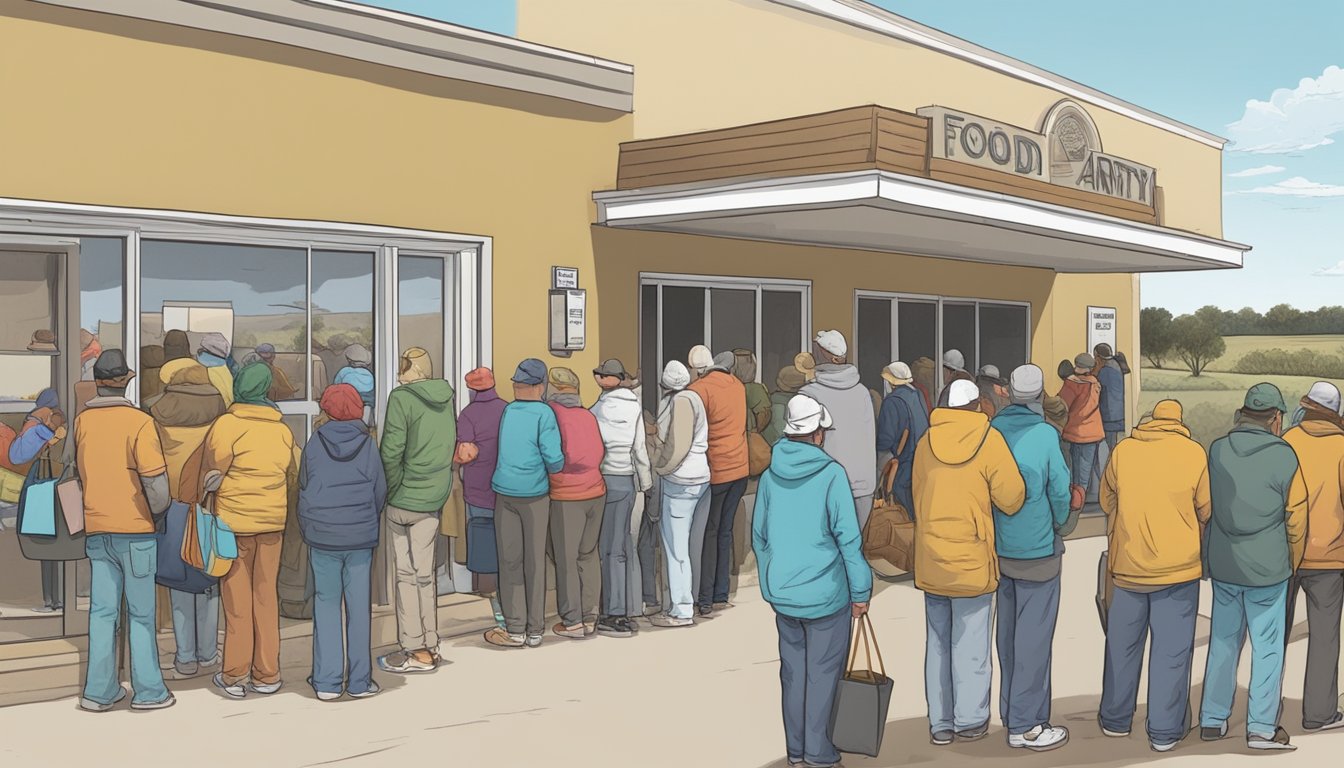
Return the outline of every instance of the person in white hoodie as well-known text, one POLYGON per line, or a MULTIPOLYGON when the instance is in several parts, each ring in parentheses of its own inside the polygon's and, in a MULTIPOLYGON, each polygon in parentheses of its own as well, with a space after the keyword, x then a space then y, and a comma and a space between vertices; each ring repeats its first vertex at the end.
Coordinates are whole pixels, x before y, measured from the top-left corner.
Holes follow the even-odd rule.
POLYGON ((799 393, 810 397, 823 405, 833 418, 834 427, 822 448, 844 468, 849 481, 861 531, 868 518, 876 485, 876 421, 870 392, 862 385, 857 367, 847 363, 847 344, 843 335, 837 330, 824 330, 817 333, 814 341, 818 363, 815 380, 802 388, 799 393))
POLYGON ((693 627, 699 568, 709 508, 708 421, 704 405, 698 394, 688 389, 691 378, 686 366, 675 360, 668 363, 662 376, 662 384, 666 392, 661 400, 657 420, 662 449, 653 462, 653 470, 662 478, 662 496, 661 531, 666 560, 667 604, 663 613, 652 618, 653 625, 663 627, 693 627))
POLYGON ((629 632, 637 631, 630 606, 638 605, 642 595, 642 580, 637 551, 638 524, 632 520, 638 494, 648 492, 652 486, 652 475, 643 426, 642 408, 638 394, 626 385, 633 379, 619 360, 609 359, 592 372, 603 393, 590 410, 597 419, 605 448, 601 471, 607 487, 599 544, 603 578, 602 615, 607 622, 613 622, 629 632))

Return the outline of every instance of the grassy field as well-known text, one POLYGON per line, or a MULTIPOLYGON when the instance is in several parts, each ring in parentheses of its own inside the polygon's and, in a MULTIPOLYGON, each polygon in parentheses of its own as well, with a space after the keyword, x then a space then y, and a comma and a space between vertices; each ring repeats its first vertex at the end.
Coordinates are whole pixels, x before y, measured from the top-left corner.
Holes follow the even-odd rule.
MULTIPOLYGON (((1311 377, 1235 374, 1222 372, 1207 372, 1198 378, 1190 377, 1187 373, 1143 368, 1141 382, 1140 414, 1147 414, 1159 400, 1173 399, 1182 403, 1187 425, 1191 428, 1192 436, 1207 447, 1215 439, 1225 434, 1231 426, 1235 410, 1241 407, 1246 390, 1256 383, 1267 381, 1279 387, 1291 412, 1316 379, 1311 377)), ((1333 382, 1339 387, 1343 382, 1333 382)))
MULTIPOLYGON (((1344 356, 1344 335, 1302 335, 1298 336, 1230 336, 1224 337, 1226 348, 1225 354, 1209 365, 1209 371, 1231 371, 1239 360, 1248 352, 1279 348, 1290 352, 1302 349, 1308 349, 1323 354, 1344 356)), ((1168 367, 1180 368, 1182 364, 1175 357, 1165 362, 1168 367)))

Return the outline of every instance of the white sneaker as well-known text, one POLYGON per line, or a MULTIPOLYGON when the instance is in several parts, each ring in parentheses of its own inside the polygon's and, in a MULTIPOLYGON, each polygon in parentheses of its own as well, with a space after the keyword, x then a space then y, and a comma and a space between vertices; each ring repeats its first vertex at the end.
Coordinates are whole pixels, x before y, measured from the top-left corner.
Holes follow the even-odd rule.
POLYGON ((1052 726, 1048 724, 1039 725, 1027 732, 1019 735, 1008 735, 1008 745, 1012 748, 1023 748, 1040 752, 1049 751, 1067 744, 1070 735, 1066 728, 1052 726))
POLYGON ((653 626, 663 628, 688 627, 695 625, 694 619, 689 617, 685 618, 673 617, 666 614, 659 614, 652 617, 650 621, 653 626))
POLYGON ((252 691, 259 694, 266 695, 274 694, 280 690, 283 682, 279 680, 271 684, 261 684, 251 683, 249 686, 252 691))
POLYGON ((240 682, 232 684, 226 684, 221 673, 216 673, 213 677, 213 683, 227 695, 233 698, 241 699, 245 697, 246 691, 244 685, 240 682))
POLYGON ((1150 741, 1150 746, 1153 752, 1164 753, 1172 751, 1178 742, 1173 742, 1162 744, 1150 741))

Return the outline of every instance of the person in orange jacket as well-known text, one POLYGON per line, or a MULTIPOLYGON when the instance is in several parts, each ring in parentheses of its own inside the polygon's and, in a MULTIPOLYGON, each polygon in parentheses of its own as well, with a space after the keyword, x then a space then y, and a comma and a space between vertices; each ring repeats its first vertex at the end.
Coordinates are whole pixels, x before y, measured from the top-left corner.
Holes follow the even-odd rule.
POLYGON ((1105 438, 1100 408, 1101 384, 1092 373, 1096 361, 1091 354, 1081 353, 1074 359, 1074 373, 1063 382, 1059 395, 1067 407, 1068 417, 1063 434, 1063 439, 1068 446, 1074 492, 1073 508, 1081 508, 1081 501, 1093 474, 1102 470, 1101 453, 1100 447, 1105 438))

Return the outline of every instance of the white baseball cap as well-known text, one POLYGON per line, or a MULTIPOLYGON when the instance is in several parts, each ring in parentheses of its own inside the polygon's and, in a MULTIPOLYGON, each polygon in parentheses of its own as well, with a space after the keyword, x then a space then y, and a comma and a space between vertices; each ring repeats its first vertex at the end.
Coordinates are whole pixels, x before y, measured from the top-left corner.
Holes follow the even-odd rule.
POLYGON ((942 361, 943 365, 956 371, 965 372, 965 360, 964 355, 958 350, 952 349, 947 351, 943 354, 942 361))
POLYGON ((895 386, 903 385, 911 382, 913 378, 912 372, 907 364, 903 362, 897 361, 888 365, 883 371, 883 377, 895 386))
POLYGON ((829 353, 838 357, 843 357, 847 355, 847 344, 843 335, 837 330, 824 330, 817 333, 814 340, 819 347, 829 353))
POLYGON ((1339 389, 1334 385, 1324 381, 1317 381, 1311 387, 1307 395, 1308 399, 1337 413, 1340 411, 1341 401, 1341 395, 1339 389))
POLYGON ((953 381, 949 389, 948 401, 950 407, 957 408, 967 405, 978 400, 980 396, 979 387, 973 382, 961 379, 953 381))
POLYGON ((710 350, 704 345, 697 345, 689 351, 688 360, 689 367, 697 371, 705 371, 713 365, 713 356, 710 350))
POLYGON ((687 387, 690 382, 690 375, 688 369, 680 361, 672 360, 667 363, 664 370, 661 381, 664 387, 669 390, 678 391, 687 387))
POLYGON ((824 406, 814 399, 805 395, 795 395, 789 401, 786 408, 786 423, 783 431, 785 435, 809 435, 814 433, 819 429, 830 429, 833 423, 831 415, 824 406))

